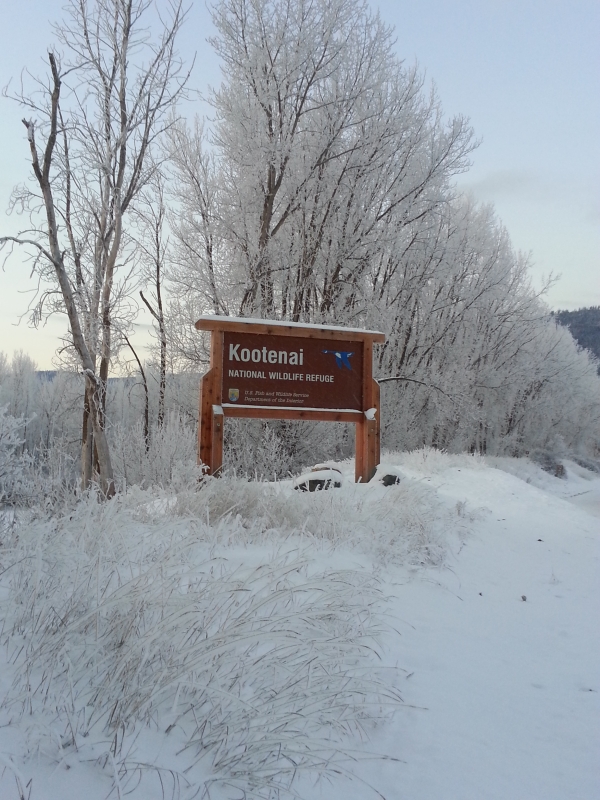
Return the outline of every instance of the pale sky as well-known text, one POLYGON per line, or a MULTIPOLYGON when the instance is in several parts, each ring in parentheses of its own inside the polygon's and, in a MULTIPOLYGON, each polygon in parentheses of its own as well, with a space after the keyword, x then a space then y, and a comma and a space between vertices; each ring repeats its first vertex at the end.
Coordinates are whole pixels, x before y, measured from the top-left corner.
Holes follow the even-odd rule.
MULTIPOLYGON (((417 62, 435 84, 445 112, 469 117, 481 144, 473 157, 473 168, 459 179, 460 185, 482 201, 493 203, 516 248, 532 255, 532 282, 538 287, 549 273, 562 276, 546 296, 551 308, 571 309, 600 304, 600 154, 600 3, 595 0, 382 0, 370 2, 396 30, 396 53, 409 64, 417 62)), ((18 80, 23 66, 38 74, 45 72, 43 58, 52 39, 50 22, 60 19, 63 0, 14 0, 3 4, 0 32, 0 86, 18 80)), ((30 353, 41 369, 49 369, 65 320, 58 318, 39 330, 31 330, 24 318, 35 281, 27 264, 15 254, 0 276, 0 348, 10 356, 18 348, 30 353)), ((20 220, 5 215, 12 186, 28 177, 30 166, 21 109, 3 97, 0 101, 0 233, 15 233, 20 220)), ((205 39, 211 32, 210 18, 204 2, 194 3, 180 45, 181 54, 190 61, 196 50, 198 55, 191 85, 201 91, 220 80, 218 63, 205 39)), ((192 116, 197 109, 190 104, 186 113, 192 116)), ((140 314, 141 325, 150 321, 140 314)))

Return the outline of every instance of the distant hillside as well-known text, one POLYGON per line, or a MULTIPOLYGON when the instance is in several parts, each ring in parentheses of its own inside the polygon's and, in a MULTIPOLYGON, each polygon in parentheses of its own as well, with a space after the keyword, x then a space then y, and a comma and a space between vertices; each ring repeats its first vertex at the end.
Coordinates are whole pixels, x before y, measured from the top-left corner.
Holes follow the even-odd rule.
POLYGON ((560 324, 569 327, 574 338, 580 346, 589 350, 600 360, 600 305, 595 307, 583 308, 573 311, 558 311, 553 314, 560 324))

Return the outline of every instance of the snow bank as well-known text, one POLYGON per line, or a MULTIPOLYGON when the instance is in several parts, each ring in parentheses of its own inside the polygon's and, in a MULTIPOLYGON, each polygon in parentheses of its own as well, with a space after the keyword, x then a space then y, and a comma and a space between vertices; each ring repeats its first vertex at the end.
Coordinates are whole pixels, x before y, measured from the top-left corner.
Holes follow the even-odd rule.
MULTIPOLYGON (((175 504, 139 491, 103 504, 88 496, 70 516, 16 527, 1 553, 9 597, 4 635, 15 678, 4 705, 6 718, 18 723, 28 753, 67 764, 70 757, 97 763, 123 792, 148 773, 172 775, 177 786, 232 787, 261 796, 289 786, 298 772, 337 773, 346 768, 348 741, 366 731, 401 702, 400 694, 378 668, 377 654, 384 630, 380 591, 372 572, 341 564, 336 568, 310 553, 308 545, 323 536, 328 548, 341 544, 357 509, 331 492, 302 502, 292 488, 207 479, 202 490, 180 495, 175 504), (146 769, 131 750, 145 728, 157 730, 178 746, 177 770, 158 756, 146 769)), ((363 546, 368 514, 363 509, 355 521, 354 544, 363 546)), ((419 542, 412 550, 422 559, 427 543, 419 542)), ((387 546, 393 529, 400 532, 397 521, 387 524, 387 546)))
MULTIPOLYGON (((599 777, 594 754, 600 740, 597 675, 600 663, 591 610, 598 605, 598 519, 574 504, 572 494, 598 492, 599 477, 567 462, 566 479, 556 479, 527 462, 425 452, 386 455, 380 471, 400 476, 400 483, 385 488, 379 481, 357 486, 347 479, 340 489, 311 493, 294 492, 291 482, 265 484, 213 478, 172 495, 135 489, 107 504, 87 497, 70 516, 5 526, 0 547, 0 598, 4 611, 2 635, 10 661, 0 672, 0 690, 5 697, 0 716, 0 795, 42 800, 130 796, 135 799, 210 797, 214 800, 285 795, 332 800, 364 800, 371 795, 416 800, 594 799, 599 777)), ((336 465, 350 478, 353 464, 336 465)))

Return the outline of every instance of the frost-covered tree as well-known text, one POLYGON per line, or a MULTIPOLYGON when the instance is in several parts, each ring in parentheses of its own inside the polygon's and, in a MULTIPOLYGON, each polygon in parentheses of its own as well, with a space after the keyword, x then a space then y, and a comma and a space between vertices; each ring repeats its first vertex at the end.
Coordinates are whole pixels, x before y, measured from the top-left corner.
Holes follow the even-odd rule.
POLYGON ((201 312, 228 315, 237 313, 236 291, 230 268, 229 250, 225 235, 226 222, 222 217, 222 189, 217 158, 207 145, 203 126, 197 119, 192 130, 186 124, 178 124, 171 129, 169 137, 171 155, 170 160, 174 175, 171 187, 171 195, 174 202, 170 222, 174 234, 168 275, 170 286, 169 312, 166 318, 172 358, 176 360, 180 368, 197 370, 199 365, 208 358, 204 343, 192 326, 201 312))
POLYGON ((32 182, 15 190, 12 207, 27 212, 28 225, 17 237, 3 237, 2 243, 18 243, 31 251, 35 271, 50 288, 42 293, 34 313, 34 322, 53 312, 66 313, 69 325, 68 346, 85 377, 82 458, 82 484, 87 487, 95 472, 106 496, 114 492, 113 472, 105 428, 106 384, 118 332, 131 318, 128 296, 132 290, 131 244, 127 233, 127 217, 155 168, 151 157, 155 141, 171 123, 173 107, 187 80, 175 51, 175 39, 184 18, 181 2, 174 0, 159 23, 157 37, 150 37, 147 21, 151 3, 146 0, 70 0, 65 20, 56 26, 57 44, 48 53, 49 75, 33 93, 24 91, 16 97, 27 111, 23 121, 27 134, 33 175, 32 182))
MULTIPOLYGON (((405 69, 392 52, 392 31, 359 0, 221 0, 213 11, 218 34, 212 42, 223 63, 224 83, 211 97, 216 114, 210 155, 202 148, 199 130, 186 137, 180 132, 176 165, 180 199, 195 202, 194 223, 178 231, 185 248, 200 255, 189 272, 204 296, 203 309, 309 321, 365 319, 371 298, 367 276, 378 255, 397 237, 397 228, 415 223, 447 200, 444 191, 451 176, 465 168, 473 143, 471 131, 463 117, 444 122, 436 95, 425 91, 417 69, 405 69), (215 236, 220 240, 220 254, 214 251, 215 236), (194 153, 184 162, 183 153, 194 153)), ((187 282, 179 270, 178 280, 187 282)))
POLYGON ((514 252, 505 229, 490 210, 465 201, 449 205, 433 235, 423 242, 421 258, 404 264, 391 257, 394 275, 385 288, 398 298, 399 304, 383 302, 388 341, 378 354, 379 374, 383 380, 384 425, 386 438, 409 447, 432 445, 443 448, 521 454, 535 447, 546 446, 560 428, 573 448, 582 445, 580 420, 587 419, 589 444, 598 433, 598 387, 594 388, 594 367, 588 358, 578 353, 570 336, 561 338, 542 299, 530 284, 527 259, 514 252), (566 387, 577 388, 566 410, 555 399, 564 395, 566 387))

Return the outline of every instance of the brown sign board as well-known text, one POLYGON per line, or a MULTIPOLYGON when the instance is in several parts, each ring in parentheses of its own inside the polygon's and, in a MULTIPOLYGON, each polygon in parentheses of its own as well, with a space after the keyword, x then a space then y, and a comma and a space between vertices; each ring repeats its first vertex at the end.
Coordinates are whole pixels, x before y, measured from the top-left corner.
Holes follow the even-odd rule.
POLYGON ((336 343, 326 339, 311 339, 289 336, 283 337, 270 334, 244 334, 225 331, 223 345, 223 380, 222 405, 275 408, 362 410, 362 396, 363 349, 360 341, 336 343))
POLYGON ((281 419, 304 419, 352 422, 356 423, 356 480, 369 481, 379 461, 379 387, 372 377, 372 348, 374 342, 383 342, 386 338, 380 332, 321 325, 305 325, 283 322, 214 316, 204 316, 196 322, 196 329, 211 331, 211 369, 202 377, 200 405, 199 440, 199 460, 212 475, 221 469, 224 416, 281 419))

